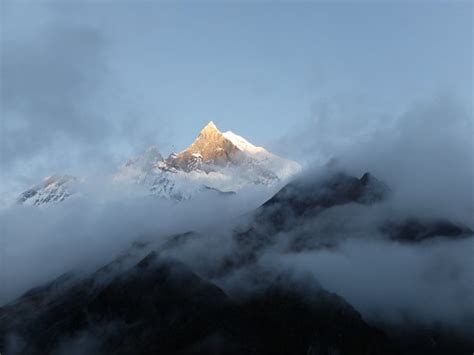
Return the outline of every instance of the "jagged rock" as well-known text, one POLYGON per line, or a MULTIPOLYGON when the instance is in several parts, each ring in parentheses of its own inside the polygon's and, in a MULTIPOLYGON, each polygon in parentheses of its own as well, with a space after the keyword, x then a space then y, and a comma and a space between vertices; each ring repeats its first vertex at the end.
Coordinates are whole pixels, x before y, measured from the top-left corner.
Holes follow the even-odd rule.
POLYGON ((185 171, 190 171, 196 169, 196 165, 201 165, 203 164, 217 166, 223 166, 234 163, 238 163, 241 158, 242 151, 238 148, 218 130, 212 121, 203 128, 195 141, 186 149, 180 153, 170 157, 167 161, 170 165, 185 171))
POLYGON ((291 228, 295 219, 303 217, 314 216, 321 211, 331 207, 350 203, 371 204, 382 201, 389 194, 389 189, 381 182, 368 173, 365 174, 359 179, 355 177, 339 172, 314 180, 309 177, 304 177, 291 182, 261 206, 258 212, 257 220, 272 224, 276 229, 287 228, 291 228))

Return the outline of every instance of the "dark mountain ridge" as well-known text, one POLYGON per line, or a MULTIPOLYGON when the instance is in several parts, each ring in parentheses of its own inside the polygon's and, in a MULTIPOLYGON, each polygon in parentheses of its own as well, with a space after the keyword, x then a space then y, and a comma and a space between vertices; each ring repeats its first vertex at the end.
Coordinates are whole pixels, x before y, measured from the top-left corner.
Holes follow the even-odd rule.
POLYGON ((223 290, 199 277, 183 264, 170 260, 162 259, 153 251, 131 268, 105 281, 98 281, 97 274, 76 282, 67 287, 65 278, 58 279, 46 287, 33 290, 14 303, 0 309, 1 328, 0 347, 8 354, 54 353, 59 350, 66 352, 82 343, 88 345, 88 353, 143 354, 327 354, 336 352, 358 354, 389 354, 394 353, 385 335, 378 330, 367 325, 356 311, 341 298, 320 289, 310 295, 293 290, 283 281, 249 298, 237 300, 229 298, 223 290), (16 339, 16 344, 12 345, 12 333, 16 339), (56 292, 61 287, 66 287, 62 291, 56 292))

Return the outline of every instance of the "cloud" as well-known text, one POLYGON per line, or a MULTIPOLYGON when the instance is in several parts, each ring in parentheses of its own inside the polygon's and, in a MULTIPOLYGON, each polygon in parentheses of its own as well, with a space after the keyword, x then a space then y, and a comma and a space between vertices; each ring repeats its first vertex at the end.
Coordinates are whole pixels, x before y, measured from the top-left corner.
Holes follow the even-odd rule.
POLYGON ((307 165, 317 169, 329 162, 358 176, 368 170, 397 190, 397 199, 410 199, 411 204, 403 205, 407 213, 416 210, 431 215, 442 215, 456 219, 471 225, 474 212, 474 142, 471 135, 474 130, 474 118, 470 105, 445 92, 413 103, 402 111, 381 113, 371 112, 370 107, 365 110, 356 105, 343 104, 330 100, 315 105, 314 116, 298 129, 281 138, 279 144, 293 151, 292 155, 301 157, 307 165))
POLYGON ((0 211, 0 286, 2 290, 0 294, 0 304, 13 299, 30 288, 51 280, 67 272, 74 271, 81 272, 94 271, 128 249, 134 241, 151 241, 156 245, 165 242, 171 234, 205 230, 210 235, 218 235, 217 230, 228 230, 239 221, 238 217, 257 207, 265 198, 265 190, 251 189, 238 195, 225 197, 211 193, 204 193, 192 200, 179 203, 138 193, 134 187, 123 184, 112 186, 95 181, 87 183, 86 189, 90 189, 87 197, 73 196, 59 204, 40 208, 21 205, 11 206, 0 211))
POLYGON ((474 127, 474 117, 468 106, 447 95, 442 95, 427 101, 415 104, 404 113, 390 126, 377 129, 366 141, 353 146, 351 150, 341 155, 341 164, 354 171, 369 170, 391 185, 397 192, 395 197, 403 201, 410 201, 403 206, 408 213, 415 212, 430 215, 440 215, 459 220, 472 226, 474 211, 474 142, 472 138, 474 127))
MULTIPOLYGON (((105 41, 102 34, 98 29, 86 26, 70 25, 55 21, 54 17, 45 26, 37 28, 37 33, 21 36, 8 26, 2 39, 2 59, 1 63, 2 89, 2 166, 7 167, 19 162, 33 158, 53 148, 60 149, 61 145, 71 144, 94 145, 107 138, 108 124, 105 117, 97 112, 95 100, 106 72, 106 64, 104 56, 105 41)), ((16 19, 5 16, 10 22, 16 19)))
POLYGON ((95 10, 104 10, 99 6, 49 3, 19 4, 3 1, 0 72, 2 84, 0 114, 0 205, 7 203, 20 193, 46 176, 67 174, 79 176, 101 174, 114 170, 132 154, 150 144, 163 143, 160 134, 166 134, 167 130, 156 112, 145 112, 145 107, 134 104, 135 100, 120 80, 121 76, 112 53, 117 46, 117 35, 112 36, 106 23, 98 21, 95 10))
MULTIPOLYGON (((201 275, 208 277, 233 297, 244 297, 271 285, 283 275, 290 275, 297 280, 302 280, 302 287, 315 287, 314 279, 325 289, 343 297, 363 315, 364 319, 374 324, 430 327, 436 324, 470 336, 472 332, 468 326, 474 318, 474 261, 471 256, 474 249, 474 238, 456 239, 436 238, 415 244, 406 244, 391 240, 377 228, 387 221, 399 218, 404 214, 400 200, 387 200, 386 202, 365 206, 356 203, 332 207, 320 213, 315 217, 307 217, 288 224, 294 226, 289 230, 267 235, 265 229, 244 221, 238 226, 238 230, 247 230, 251 225, 259 231, 255 233, 247 233, 243 243, 236 243, 232 232, 222 228, 216 232, 211 230, 199 238, 194 238, 165 254, 178 259, 189 265, 201 275), (239 260, 234 269, 229 266, 229 260, 239 260), (308 274, 313 276, 311 283, 304 277, 308 274), (222 265, 227 265, 227 271, 222 274, 222 265)), ((425 216, 422 211, 413 213, 411 217, 425 216)), ((410 199, 402 202, 409 207, 410 199)), ((292 218, 287 214, 286 219, 292 218)))
POLYGON ((309 162, 308 177, 312 179, 317 173, 325 170, 324 165, 329 162, 332 169, 341 169, 359 177, 367 170, 389 185, 392 197, 384 203, 368 207, 353 205, 333 208, 280 237, 281 241, 263 256, 260 263, 271 270, 292 270, 296 273, 310 272, 321 282, 322 286, 344 297, 372 322, 447 324, 465 332, 474 317, 474 267, 472 253, 474 249, 473 238, 454 241, 441 239, 416 245, 405 245, 388 241, 376 227, 384 221, 409 217, 426 218, 445 218, 474 228, 474 141, 472 137, 474 122, 471 106, 448 94, 441 94, 412 104, 400 113, 360 115, 360 110, 355 110, 353 115, 334 101, 330 106, 320 106, 314 118, 300 130, 283 137, 286 146, 295 148, 309 162), (301 251, 291 252, 287 248, 297 238, 301 251), (323 243, 336 244, 337 248, 315 248, 323 243))
MULTIPOLYGON (((474 238, 469 238, 464 240, 450 241, 441 239, 418 245, 406 245, 387 241, 382 235, 372 234, 363 238, 347 235, 347 239, 343 239, 335 249, 321 249, 305 250, 295 253, 269 251, 262 257, 261 264, 272 270, 291 270, 296 274, 303 274, 309 272, 321 283, 322 287, 342 296, 359 311, 363 314, 364 318, 371 322, 389 323, 398 325, 408 323, 429 326, 436 323, 444 325, 456 326, 458 330, 466 331, 465 326, 471 322, 474 316, 474 271, 474 266, 471 256, 474 246, 474 238)), ((339 238, 335 232, 332 238, 339 238)))

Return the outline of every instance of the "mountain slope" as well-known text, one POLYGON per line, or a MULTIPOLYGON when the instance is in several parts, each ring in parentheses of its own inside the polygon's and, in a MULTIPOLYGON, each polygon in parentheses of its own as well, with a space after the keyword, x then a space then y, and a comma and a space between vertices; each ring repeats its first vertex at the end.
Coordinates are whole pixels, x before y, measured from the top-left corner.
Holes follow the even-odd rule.
POLYGON ((244 138, 230 131, 228 131, 222 134, 250 158, 253 162, 253 164, 257 165, 267 170, 275 173, 279 179, 285 180, 301 170, 301 168, 299 164, 293 161, 279 157, 271 153, 264 148, 253 145, 244 138))

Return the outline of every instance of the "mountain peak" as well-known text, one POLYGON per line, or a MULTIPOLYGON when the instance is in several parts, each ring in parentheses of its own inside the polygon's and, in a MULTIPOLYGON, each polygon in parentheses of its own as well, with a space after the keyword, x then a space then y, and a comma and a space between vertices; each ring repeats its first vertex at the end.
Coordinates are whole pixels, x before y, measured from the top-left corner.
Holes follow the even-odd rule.
POLYGON ((182 170, 189 171, 201 166, 202 163, 209 165, 225 165, 234 161, 241 152, 236 146, 219 131, 213 121, 210 121, 201 131, 195 141, 187 148, 172 158, 168 158, 168 162, 173 166, 182 170))
POLYGON ((215 124, 214 125, 214 121, 209 121, 205 127, 204 126, 203 130, 211 129, 217 131, 218 131, 218 130, 215 124))
POLYGON ((207 125, 201 130, 201 134, 206 133, 221 133, 214 123, 213 121, 209 121, 207 125))

